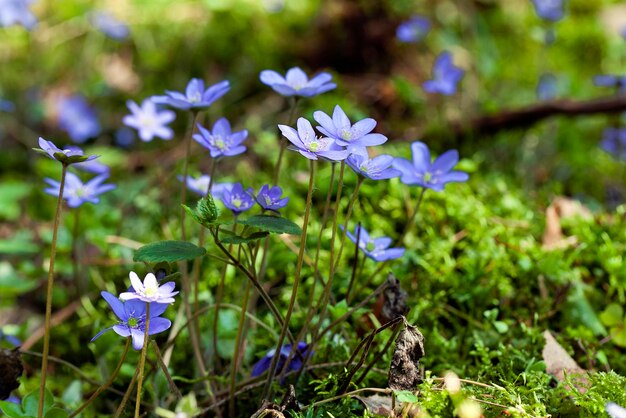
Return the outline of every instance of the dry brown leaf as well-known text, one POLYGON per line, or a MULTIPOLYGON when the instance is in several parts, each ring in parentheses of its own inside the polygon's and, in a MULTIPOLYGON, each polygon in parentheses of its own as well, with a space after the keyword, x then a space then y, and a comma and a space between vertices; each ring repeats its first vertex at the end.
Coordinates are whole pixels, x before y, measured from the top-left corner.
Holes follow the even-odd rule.
POLYGON ((546 225, 542 240, 542 248, 545 250, 550 250, 566 248, 578 244, 576 236, 564 237, 561 226, 561 219, 576 217, 584 219, 591 219, 592 215, 591 211, 579 202, 575 200, 564 197, 556 197, 546 210, 546 225))
POLYGON ((542 351, 542 356, 546 366, 546 371, 553 376, 560 382, 565 382, 565 374, 575 376, 574 382, 577 389, 583 394, 586 390, 584 386, 588 381, 586 377, 586 371, 579 366, 575 361, 567 352, 556 340, 548 330, 543 333, 546 343, 542 351))
POLYGON ((405 410, 405 404, 401 402, 396 401, 395 408, 395 414, 392 414, 392 400, 391 396, 380 395, 376 394, 368 397, 354 396, 354 398, 359 400, 371 414, 379 415, 387 417, 394 417, 403 416, 402 413, 406 413, 406 416, 412 418, 419 418, 423 416, 429 416, 427 415, 423 415, 421 410, 418 405, 412 404, 406 404, 407 410, 405 410))

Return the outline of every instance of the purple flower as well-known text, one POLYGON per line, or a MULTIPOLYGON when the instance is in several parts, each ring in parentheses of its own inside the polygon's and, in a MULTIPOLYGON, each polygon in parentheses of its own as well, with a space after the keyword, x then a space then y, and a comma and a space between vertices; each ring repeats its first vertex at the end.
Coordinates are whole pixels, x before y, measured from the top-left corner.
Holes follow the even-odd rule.
POLYGON ((109 166, 106 165, 96 160, 91 160, 83 162, 74 164, 74 167, 80 170, 91 173, 96 174, 109 174, 110 170, 109 166))
POLYGON ((419 15, 415 15, 410 19, 400 24, 396 31, 396 36, 401 42, 412 43, 418 42, 426 36, 431 26, 430 20, 423 16, 419 15))
MULTIPOLYGON (((308 346, 305 342, 299 342, 297 348, 296 352, 290 363, 286 367, 285 372, 296 371, 302 367, 303 361, 307 354, 308 346)), ((268 351, 266 355, 254 365, 251 374, 252 377, 257 377, 261 375, 269 369, 273 358, 276 354, 276 348, 268 351)), ((278 373, 282 372, 291 351, 292 345, 288 343, 283 345, 280 351, 276 369, 278 373)))
POLYGON ((299 118, 297 122, 297 130, 285 125, 277 125, 282 133, 293 145, 290 149, 297 151, 305 157, 312 160, 316 160, 320 157, 333 161, 340 161, 345 159, 348 155, 348 151, 343 149, 336 144, 334 138, 316 137, 315 133, 310 122, 304 118, 299 118))
POLYGON ((101 127, 94 109, 89 106, 84 97, 75 94, 74 96, 66 97, 58 101, 58 123, 60 128, 67 132, 71 139, 77 143, 82 143, 93 137, 97 136, 101 131, 101 127))
MULTIPOLYGON (((63 198, 67 201, 68 205, 73 208, 78 207, 87 202, 97 204, 99 201, 99 195, 108 191, 115 189, 116 186, 112 184, 101 184, 108 179, 108 174, 100 175, 90 180, 86 183, 82 183, 79 177, 73 173, 67 172, 65 181, 64 194, 63 198)), ((58 197, 60 189, 60 182, 45 177, 44 181, 50 186, 43 191, 46 193, 58 197)))
POLYGON ((557 79, 555 75, 550 73, 545 73, 541 75, 538 83, 536 91, 539 100, 549 100, 555 98, 557 94, 557 79))
POLYGON ((13 346, 13 347, 17 347, 21 346, 22 342, 16 337, 12 335, 8 334, 5 334, 2 328, 0 326, 0 342, 1 344, 3 340, 7 342, 13 346))
MULTIPOLYGON (((146 303, 138 300, 131 300, 123 302, 109 292, 103 291, 101 294, 113 311, 119 320, 118 324, 102 330, 91 339, 91 343, 103 334, 103 333, 112 329, 114 332, 123 337, 132 337, 132 345, 135 350, 141 350, 144 344, 144 340, 146 316, 146 303)), ((152 335, 160 333, 170 328, 171 323, 168 319, 160 317, 169 305, 168 304, 150 303, 150 321, 148 331, 148 335, 152 335)))
POLYGON ((287 204, 290 197, 282 198, 282 190, 279 186, 274 186, 271 188, 266 184, 262 186, 257 195, 256 198, 257 203, 265 210, 278 211, 278 209, 284 208, 287 204))
POLYGON ((349 154, 356 153, 366 155, 368 154, 364 147, 380 145, 386 142, 388 138, 381 134, 371 133, 377 123, 373 118, 367 118, 359 121, 352 125, 348 117, 338 104, 334 109, 332 118, 322 111, 316 111, 313 115, 314 119, 320 124, 317 128, 320 132, 328 137, 335 139, 336 144, 342 146, 346 146, 349 154))
POLYGON ((429 149, 426 144, 418 141, 412 143, 411 147, 413 156, 413 163, 403 158, 395 158, 393 162, 393 167, 401 171, 401 182, 408 185, 417 185, 437 191, 442 191, 447 183, 452 182, 463 182, 467 181, 469 177, 467 173, 459 171, 452 171, 452 169, 457 163, 459 158, 457 150, 450 150, 441 155, 432 163, 429 149))
MULTIPOLYGON (((344 231, 348 237, 353 243, 357 244, 357 235, 359 236, 358 243, 359 249, 368 257, 378 262, 401 258, 406 250, 403 248, 389 248, 392 244, 392 239, 388 237, 383 237, 372 239, 366 230, 358 224, 355 229, 354 235, 348 231, 344 231)), ((344 230, 343 225, 339 227, 344 230)))
POLYGON ((453 65, 451 52, 445 51, 438 56, 433 67, 433 79, 425 81, 423 85, 424 90, 430 93, 438 93, 446 95, 453 95, 456 91, 458 82, 462 79, 465 71, 460 68, 453 65))
MULTIPOLYGON (((210 176, 206 175, 202 175, 197 178, 190 177, 188 175, 186 183, 188 189, 199 195, 203 197, 207 195, 209 183, 210 183, 210 176)), ((227 190, 231 190, 233 186, 233 183, 213 183, 211 187, 211 194, 214 199, 218 199, 222 200, 224 191, 227 190)), ((183 178, 180 174, 177 179, 182 182, 183 178)))
POLYGON ((269 86, 275 91, 284 96, 293 96, 312 97, 336 88, 336 84, 331 82, 332 77, 329 73, 323 72, 309 80, 305 72, 297 66, 287 71, 285 78, 275 71, 271 70, 261 70, 260 77, 261 82, 269 86))
POLYGON ((89 161, 96 159, 98 156, 93 155, 85 156, 83 151, 78 147, 74 146, 70 146, 62 150, 57 147, 52 141, 48 141, 41 137, 39 137, 39 149, 34 150, 47 154, 50 158, 65 164, 72 164, 89 161))
POLYGON ((175 287, 175 282, 168 282, 160 286, 155 275, 152 273, 148 273, 142 283, 138 276, 135 272, 131 271, 129 275, 133 291, 125 292, 120 294, 120 299, 125 301, 130 300, 137 299, 143 302, 165 304, 170 304, 175 302, 174 296, 178 294, 178 291, 173 291, 175 287))
POLYGON ((626 92, 626 76, 608 75, 597 75, 593 77, 594 85, 602 87, 608 87, 617 88, 618 92, 622 93, 626 92))
POLYGON ((149 142, 155 137, 167 140, 173 138, 173 131, 167 125, 175 119, 175 113, 170 110, 159 111, 154 103, 151 99, 147 99, 142 102, 141 107, 131 100, 127 101, 127 106, 133 114, 124 116, 123 123, 132 128, 138 130, 140 139, 145 142, 149 142))
POLYGON ((34 0, 0 0, 0 27, 6 27, 14 25, 20 25, 29 30, 33 28, 37 23, 36 17, 33 14, 29 9, 30 4, 34 3, 34 0))
POLYGON ((367 156, 355 154, 351 154, 346 160, 347 165, 351 167, 355 172, 362 175, 367 178, 374 180, 384 180, 400 176, 402 174, 398 169, 390 168, 395 158, 389 155, 380 155, 368 160, 367 156))
POLYGON ((187 85, 185 93, 170 91, 166 91, 166 95, 162 96, 153 96, 153 101, 158 104, 165 104, 178 109, 184 110, 195 109, 200 110, 208 107, 230 90, 230 85, 229 81, 223 81, 213 85, 205 89, 205 85, 203 80, 193 77, 187 85))
POLYGON ((224 190, 222 194, 222 201, 227 208, 231 210, 234 214, 236 216, 254 206, 255 200, 252 194, 254 190, 250 188, 244 191, 243 187, 241 183, 235 183, 231 190, 224 190))
POLYGON ((555 22, 563 18, 564 14, 564 0, 531 0, 534 6, 536 12, 539 17, 546 20, 555 22))
POLYGON ((600 146, 603 150, 610 154, 619 159, 626 160, 626 128, 619 129, 617 128, 611 127, 604 129, 600 146))
POLYGON ((233 156, 245 152, 246 148, 242 143, 247 137, 249 131, 245 130, 236 132, 232 132, 230 122, 225 118, 220 118, 213 126, 212 132, 208 130, 199 124, 197 126, 200 132, 199 134, 194 134, 192 138, 209 150, 212 158, 217 158, 225 156, 233 156))
POLYGON ((95 11, 90 14, 90 21, 93 26, 111 38, 117 40, 122 40, 128 37, 130 33, 128 26, 123 22, 115 18, 111 13, 104 11, 95 11))
POLYGON ((617 404, 613 402, 609 402, 605 404, 605 409, 608 415, 612 418, 626 418, 626 408, 622 407, 617 404))
POLYGON ((134 131, 129 128, 124 126, 116 130, 114 135, 116 144, 121 147, 126 148, 130 147, 134 141, 134 131))
POLYGON ((15 104, 10 101, 2 99, 0 99, 0 111, 10 113, 8 112, 13 112, 15 109, 15 104))

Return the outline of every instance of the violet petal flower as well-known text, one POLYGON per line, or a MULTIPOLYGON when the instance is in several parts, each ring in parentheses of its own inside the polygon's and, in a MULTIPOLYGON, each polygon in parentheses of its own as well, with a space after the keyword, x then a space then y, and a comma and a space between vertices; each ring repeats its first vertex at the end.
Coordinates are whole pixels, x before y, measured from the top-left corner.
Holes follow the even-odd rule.
MULTIPOLYGON (((73 164, 74 168, 87 172, 95 174, 110 174, 110 167, 96 160, 91 160, 87 161, 73 164)), ((67 147, 70 148, 72 147, 67 147)))
POLYGON ((285 78, 274 70, 261 70, 260 77, 261 82, 269 86, 275 91, 284 96, 293 96, 312 97, 336 88, 336 84, 331 82, 332 77, 329 73, 323 72, 317 75, 309 80, 305 72, 297 66, 287 71, 285 78))
POLYGON ((57 103, 58 121, 59 126, 62 130, 66 131, 72 140, 77 143, 82 143, 93 137, 99 135, 101 131, 101 126, 95 111, 87 102, 84 97, 77 95, 61 98, 57 103))
POLYGON ((134 291, 121 293, 119 298, 122 300, 130 300, 137 299, 144 302, 153 302, 161 304, 170 304, 175 302, 174 296, 178 294, 178 291, 173 291, 175 287, 175 282, 168 282, 160 286, 155 275, 152 273, 148 273, 142 283, 136 272, 130 271, 129 276, 133 290, 134 291))
POLYGON ((320 132, 326 136, 334 139, 337 145, 346 146, 349 154, 355 153, 367 155, 368 154, 363 152, 365 147, 380 145, 387 141, 387 137, 381 134, 371 133, 377 123, 374 119, 370 118, 363 119, 353 124, 352 124, 347 116, 340 106, 336 105, 334 109, 332 117, 321 111, 314 112, 313 117, 321 126, 317 127, 320 132))
POLYGON ((610 127, 605 129, 604 129, 600 146, 603 150, 612 155, 617 159, 626 160, 626 128, 617 129, 619 128, 610 127))
MULTIPOLYGON (((118 324, 100 331, 91 339, 91 343, 98 338, 106 331, 112 330, 122 337, 132 337, 132 345, 135 350, 141 350, 144 344, 144 340, 146 316, 146 302, 134 299, 123 302, 112 294, 103 290, 101 294, 113 311, 119 320, 118 324)), ((172 322, 167 319, 159 317, 167 309, 168 304, 150 303, 150 322, 148 330, 148 335, 152 335, 160 333, 170 328, 172 322)))
MULTIPOLYGON (((308 344, 299 341, 296 352, 290 363, 286 367, 285 373, 298 370, 302 367, 303 359, 307 357, 308 344)), ((252 377, 257 377, 261 375, 269 369, 273 358, 276 354, 276 348, 268 351, 266 355, 254 365, 251 374, 252 377)), ((283 345, 280 351, 276 369, 278 374, 282 372, 285 367, 286 362, 292 349, 292 345, 288 343, 283 345)))
POLYGON ((8 112, 6 113, 13 112, 15 109, 15 104, 12 102, 8 100, 2 99, 0 97, 0 111, 3 112, 8 112))
POLYGON ((606 74, 602 75, 597 75, 593 77, 593 82, 595 86, 616 88, 619 93, 626 93, 626 76, 621 76, 606 74))
POLYGON ((142 102, 141 107, 131 100, 127 101, 127 106, 133 114, 124 116, 123 123, 128 126, 137 130, 140 138, 144 142, 148 142, 157 137, 165 140, 169 140, 173 138, 173 130, 166 125, 175 120, 175 113, 170 110, 165 110, 159 111, 154 103, 151 99, 147 99, 142 102))
POLYGON ((556 97, 557 93, 557 79, 555 75, 550 73, 545 73, 540 76, 536 91, 538 99, 543 101, 546 100, 550 100, 556 97))
MULTIPOLYGON (((73 208, 78 207, 87 202, 95 204, 99 203, 99 195, 103 193, 107 192, 116 188, 114 184, 101 184, 109 178, 108 174, 99 175, 90 180, 86 183, 83 183, 78 176, 73 173, 69 172, 66 175, 63 198, 67 201, 68 206, 73 208)), ((46 193, 58 197, 60 189, 60 182, 54 180, 49 178, 43 178, 49 187, 43 190, 46 193)))
POLYGON ((564 0, 531 0, 534 6, 536 12, 539 17, 546 20, 550 21, 555 22, 563 18, 564 14, 564 0))
POLYGON ((253 191, 251 188, 244 190, 241 183, 235 183, 230 190, 224 190, 222 194, 222 199, 221 199, 225 206, 233 212, 236 217, 241 213, 248 210, 254 206, 255 202, 253 195, 253 191))
POLYGON ((212 132, 198 124, 199 133, 193 135, 193 139, 209 150, 212 158, 217 158, 225 156, 233 156, 245 152, 246 148, 242 143, 247 137, 249 131, 245 130, 236 132, 232 132, 230 123, 227 119, 222 117, 214 123, 212 132))
POLYGON ((365 156, 357 154, 351 154, 346 160, 347 165, 351 167, 356 173, 373 180, 384 180, 400 176, 402 173, 398 169, 390 168, 395 158, 389 155, 380 155, 370 159, 365 156))
POLYGON ((36 18, 29 8, 30 3, 31 4, 35 2, 32 0, 0 0, 0 27, 6 27, 14 25, 20 25, 29 30, 35 27, 37 23, 37 19, 36 18))
POLYGON ((430 151, 426 145, 420 141, 412 142, 411 146, 413 157, 413 163, 403 158, 395 158, 392 165, 402 173, 400 179, 404 184, 411 185, 417 185, 437 191, 442 191, 447 183, 452 182, 464 182, 469 179, 469 175, 461 171, 453 171, 452 169, 457 163, 459 158, 457 150, 450 150, 441 155, 431 163, 430 151))
POLYGON ((39 136, 39 149, 35 148, 34 150, 45 154, 50 158, 58 161, 64 164, 72 164, 89 161, 96 159, 99 157, 95 155, 85 156, 83 151, 79 147, 73 146, 67 147, 63 150, 59 148, 51 141, 46 140, 39 136))
MULTIPOLYGON (((359 249, 368 257, 378 262, 400 258, 404 255, 405 249, 399 247, 389 248, 392 244, 392 239, 388 237, 371 238, 368 232, 361 225, 356 225, 354 235, 348 231, 344 231, 348 237, 353 243, 357 244, 357 236, 359 237, 358 242, 359 249)), ((339 226, 343 231, 344 229, 343 225, 339 226)))
POLYGON ((151 99, 158 104, 164 104, 182 110, 187 110, 194 109, 198 110, 207 108, 230 90, 230 85, 229 81, 223 81, 213 85, 205 89, 205 85, 203 79, 193 78, 188 84, 184 94, 179 92, 169 91, 166 90, 166 95, 160 96, 155 96, 151 99))
POLYGON ((425 81, 423 85, 424 90, 430 93, 438 93, 446 95, 453 95, 456 91, 458 82, 462 79, 464 72, 461 68, 454 65, 452 61, 452 54, 446 50, 438 56, 433 67, 433 79, 425 81))
POLYGON ((122 40, 128 37, 130 33, 129 27, 123 22, 119 20, 112 14, 106 11, 95 11, 90 14, 90 23, 97 29, 109 37, 116 40, 122 40))
POLYGON ((423 16, 419 15, 415 15, 410 19, 402 23, 397 27, 396 34, 397 38, 402 42, 409 43, 416 43, 422 40, 430 30, 431 24, 430 20, 423 16))
POLYGON ((285 125, 277 125, 282 133, 292 144, 291 149, 296 151, 305 157, 312 160, 316 160, 320 157, 332 161, 340 161, 345 159, 349 153, 336 144, 334 139, 326 137, 317 137, 310 122, 304 118, 299 118, 297 122, 297 130, 285 125))
MULTIPOLYGON (((202 197, 206 196, 208 191, 208 187, 210 182, 210 176, 206 175, 202 175, 196 178, 188 176, 186 182, 187 188, 202 197)), ((213 183, 211 187, 211 194, 214 199, 222 200, 224 191, 227 190, 231 190, 233 186, 233 183, 213 183)), ((184 177, 180 174, 177 179, 182 182, 184 177)))
POLYGON ((270 188, 268 184, 262 186, 257 195, 256 198, 257 203, 265 210, 277 211, 280 209, 285 207, 289 201, 289 197, 282 198, 282 189, 278 186, 274 186, 270 188))

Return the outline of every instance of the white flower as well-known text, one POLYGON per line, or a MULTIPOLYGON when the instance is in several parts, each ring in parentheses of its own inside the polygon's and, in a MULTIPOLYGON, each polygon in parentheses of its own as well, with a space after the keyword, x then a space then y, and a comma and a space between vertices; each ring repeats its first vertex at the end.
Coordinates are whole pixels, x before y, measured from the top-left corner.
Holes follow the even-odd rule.
POLYGON ((135 102, 128 100, 127 105, 133 114, 127 115, 123 118, 123 123, 128 126, 137 130, 142 141, 147 142, 151 141, 155 136, 165 140, 170 140, 173 136, 173 130, 166 125, 175 119, 175 112, 168 110, 158 111, 154 102, 150 99, 146 99, 142 103, 140 108, 135 102))
POLYGON ((125 301, 133 299, 138 299, 142 301, 151 303, 152 302, 169 304, 175 301, 173 297, 180 292, 176 291, 173 291, 175 284, 174 282, 168 282, 161 286, 159 284, 154 274, 148 273, 142 283, 137 274, 131 271, 129 275, 132 287, 134 291, 121 293, 119 297, 120 299, 125 301))

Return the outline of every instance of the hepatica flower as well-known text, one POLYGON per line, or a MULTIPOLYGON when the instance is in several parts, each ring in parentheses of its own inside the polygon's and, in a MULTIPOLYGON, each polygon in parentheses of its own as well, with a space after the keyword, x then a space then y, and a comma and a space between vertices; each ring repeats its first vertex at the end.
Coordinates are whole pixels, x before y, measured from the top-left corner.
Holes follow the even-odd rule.
POLYGON ((11 101, 2 99, 0 97, 0 111, 3 112, 8 112, 6 113, 13 112, 15 109, 15 105, 11 101))
POLYGON ((433 79, 425 81, 423 85, 424 90, 430 93, 438 93, 446 95, 453 95, 456 91, 458 82, 462 79, 465 71, 460 68, 455 66, 452 61, 452 54, 446 50, 438 56, 433 67, 433 79))
POLYGON ((608 75, 597 75, 593 77, 594 85, 602 87, 610 87, 615 88, 621 93, 626 92, 626 76, 608 75))
MULTIPOLYGON (((206 175, 202 175, 196 178, 189 176, 187 178, 186 184, 188 189, 199 195, 203 197, 207 195, 210 181, 210 176, 206 175)), ((214 182, 211 187, 211 194, 214 199, 218 199, 222 200, 224 191, 226 190, 230 190, 234 187, 232 183, 216 183, 214 182)), ((178 180, 182 182, 184 177, 178 175, 178 180)))
POLYGON ((309 80, 305 72, 297 66, 287 71, 285 78, 274 70, 261 70, 260 77, 261 82, 269 86, 275 91, 284 96, 293 96, 312 97, 336 88, 336 84, 331 82, 332 77, 329 73, 323 72, 317 75, 309 80))
POLYGON ((276 185, 270 188, 267 184, 262 186, 257 195, 256 198, 257 203, 265 210, 277 211, 287 205, 289 198, 282 198, 282 189, 276 185))
POLYGON ((427 34, 431 26, 430 20, 423 16, 419 15, 415 15, 410 19, 400 24, 396 31, 396 36, 401 42, 410 43, 416 43, 423 39, 427 34))
POLYGON ((370 159, 365 156, 357 154, 351 154, 346 160, 347 165, 351 167, 355 172, 362 175, 367 178, 374 180, 384 180, 400 176, 402 173, 398 170, 391 167, 391 166, 395 158, 389 155, 380 155, 370 159))
POLYGON ((130 33, 128 26, 123 22, 115 18, 111 13, 104 11, 96 11, 90 14, 90 23, 97 29, 109 37, 116 40, 122 40, 128 37, 130 33))
POLYGON ((60 128, 67 132, 71 139, 77 143, 82 143, 93 137, 97 136, 101 131, 101 127, 98 118, 94 109, 88 105, 87 101, 81 96, 75 95, 59 100, 57 109, 58 113, 58 123, 60 128))
MULTIPOLYGON (((308 345, 304 342, 299 342, 297 348, 296 352, 291 361, 286 367, 285 373, 298 370, 302 367, 303 359, 307 356, 308 345)), ((266 355, 254 365, 251 374, 252 377, 256 377, 261 375, 269 369, 273 358, 276 354, 276 349, 269 350, 266 355)), ((288 358, 292 348, 292 345, 288 343, 283 345, 280 351, 276 369, 278 374, 282 371, 288 358)))
POLYGON ((610 154, 619 159, 626 159, 626 128, 619 129, 617 128, 609 127, 604 130, 600 146, 603 150, 610 154))
POLYGON ((185 110, 193 109, 198 110, 207 108, 231 89, 229 81, 223 81, 213 85, 205 89, 205 85, 203 79, 193 78, 188 84, 184 94, 179 92, 169 91, 166 90, 166 95, 153 97, 154 102, 160 104, 165 104, 178 109, 185 110))
POLYGON ((140 139, 145 142, 149 142, 155 137, 167 140, 173 138, 173 130, 166 125, 175 120, 175 113, 170 110, 158 110, 155 103, 150 99, 145 99, 140 106, 129 100, 126 105, 133 114, 124 116, 123 123, 128 126, 137 130, 139 134, 140 139))
MULTIPOLYGON (((100 175, 90 180, 84 184, 79 177, 73 173, 69 172, 66 175, 63 198, 67 201, 68 205, 73 208, 78 207, 87 202, 95 204, 99 203, 99 196, 103 193, 107 192, 116 188, 114 184, 101 184, 108 179, 108 174, 100 175)), ((43 179, 50 186, 43 191, 46 193, 58 197, 60 190, 60 182, 47 178, 43 179)))
POLYGON ((357 153, 367 156, 367 152, 364 147, 380 145, 384 143, 388 140, 384 135, 370 132, 375 128, 377 123, 373 118, 367 118, 359 121, 352 125, 349 119, 340 106, 336 105, 334 109, 332 117, 321 111, 317 111, 313 113, 314 118, 321 126, 316 127, 321 133, 335 140, 336 144, 347 147, 348 154, 357 153))
MULTIPOLYGON (((144 340, 146 316, 146 303, 135 299, 122 302, 111 293, 103 291, 101 294, 113 311, 119 320, 118 324, 102 330, 91 339, 91 343, 103 334, 103 333, 112 329, 114 332, 123 337, 132 337, 132 345, 135 350, 141 350, 144 344, 144 340)), ((170 328, 172 322, 167 319, 159 316, 168 308, 168 304, 152 303, 150 306, 150 321, 148 331, 148 335, 152 335, 160 333, 170 328)))
POLYGON ((244 190, 241 183, 235 183, 231 190, 224 190, 222 194, 222 201, 227 208, 230 209, 236 217, 241 213, 248 210, 254 206, 255 202, 253 195, 253 191, 251 188, 244 190))
POLYGON ((564 14, 564 0, 532 0, 534 7, 536 12, 539 17, 546 20, 555 22, 563 18, 564 14))
MULTIPOLYGON (((360 250, 368 257, 378 262, 380 262, 395 259, 402 257, 405 251, 405 248, 389 248, 392 244, 392 239, 388 237, 371 238, 366 229, 357 224, 354 234, 353 234, 348 231, 344 231, 348 237, 353 243, 357 244, 360 250), (358 243, 357 242, 357 235, 359 236, 358 243)), ((343 231, 343 226, 340 226, 343 231)))
POLYGON ((550 73, 545 73, 541 75, 541 76, 536 89, 538 100, 549 100, 554 98, 557 94, 557 79, 555 75, 550 73))
POLYGON ((14 25, 20 25, 29 30, 33 28, 37 23, 36 18, 30 10, 29 5, 35 2, 33 0, 0 0, 0 27, 6 27, 14 25))
POLYGON ((220 118, 213 126, 213 130, 210 131, 198 124, 199 133, 193 135, 193 139, 209 150, 212 158, 217 158, 225 156, 233 156, 245 152, 246 148, 242 143, 247 137, 249 131, 245 130, 236 132, 232 132, 230 122, 225 118, 220 118))
POLYGON ((110 170, 109 166, 106 165, 96 160, 92 160, 74 164, 74 168, 87 172, 95 174, 109 174, 110 170))
POLYGON ((45 153, 50 158, 65 164, 71 164, 93 160, 99 157, 94 155, 85 156, 83 151, 79 147, 71 146, 64 149, 59 148, 51 141, 46 140, 39 136, 39 149, 34 150, 45 153))
POLYGON ((312 160, 316 160, 320 157, 333 161, 340 161, 345 159, 348 155, 348 151, 343 149, 336 144, 334 139, 326 137, 317 137, 310 122, 304 118, 299 118, 297 122, 297 130, 285 125, 277 125, 282 133, 293 145, 291 149, 296 151, 305 157, 312 160))
POLYGON ((464 182, 468 180, 469 176, 466 172, 452 170, 457 163, 459 158, 457 150, 450 150, 441 155, 431 163, 431 158, 429 149, 424 143, 417 141, 411 144, 413 158, 412 162, 402 158, 395 158, 392 166, 401 172, 401 181, 408 185, 417 185, 437 191, 442 191, 447 183, 452 182, 464 182))
POLYGON ((137 274, 131 271, 129 275, 133 291, 125 292, 120 294, 120 299, 127 301, 136 299, 145 302, 163 304, 170 304, 175 302, 174 296, 178 294, 178 291, 173 291, 175 287, 175 282, 168 282, 160 286, 155 275, 152 273, 148 273, 142 283, 137 274))

